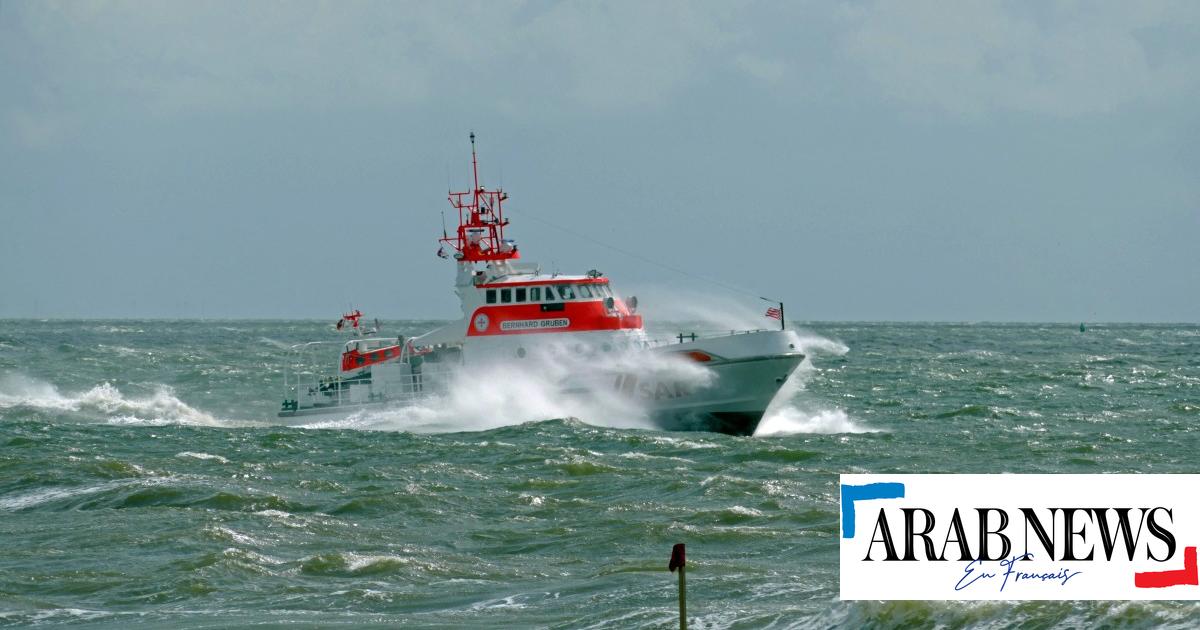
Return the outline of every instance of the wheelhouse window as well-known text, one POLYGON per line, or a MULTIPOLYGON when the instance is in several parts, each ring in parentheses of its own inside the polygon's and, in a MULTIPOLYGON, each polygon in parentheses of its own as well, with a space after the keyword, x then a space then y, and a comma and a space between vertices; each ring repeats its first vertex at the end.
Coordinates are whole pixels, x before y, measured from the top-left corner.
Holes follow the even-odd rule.
POLYGON ((500 302, 506 304, 512 302, 512 290, 506 288, 500 290, 500 302))
POLYGON ((550 286, 545 286, 545 299, 548 301, 554 301, 558 299, 557 295, 554 288, 550 286))
POLYGON ((486 292, 485 302, 488 304, 492 304, 496 303, 496 289, 488 289, 486 292))
POLYGON ((588 285, 579 285, 578 290, 580 298, 584 299, 592 297, 592 291, 588 285))
POLYGON ((539 302, 541 299, 541 287, 531 287, 529 290, 529 300, 532 302, 539 302))
POLYGON ((569 285, 558 285, 558 291, 560 296, 562 300, 571 300, 575 299, 575 295, 573 287, 569 285))
POLYGON ((515 288, 515 302, 520 303, 526 302, 527 289, 523 287, 521 288, 515 288))

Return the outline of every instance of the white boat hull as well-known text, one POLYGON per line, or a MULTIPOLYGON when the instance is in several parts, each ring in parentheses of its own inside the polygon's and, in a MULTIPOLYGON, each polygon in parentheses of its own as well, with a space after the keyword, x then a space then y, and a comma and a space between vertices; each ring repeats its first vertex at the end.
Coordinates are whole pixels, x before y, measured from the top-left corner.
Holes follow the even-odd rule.
MULTIPOLYGON (((643 352, 643 361, 624 362, 624 367, 608 367, 573 374, 559 384, 562 392, 577 399, 618 399, 665 430, 698 430, 750 436, 783 383, 805 358, 797 349, 795 335, 781 331, 758 331, 660 346, 643 352)), ((454 386, 455 369, 431 369, 429 364, 417 368, 417 376, 406 362, 376 366, 370 377, 327 386, 325 390, 292 388, 279 416, 330 419, 347 416, 369 409, 427 403, 454 386)))

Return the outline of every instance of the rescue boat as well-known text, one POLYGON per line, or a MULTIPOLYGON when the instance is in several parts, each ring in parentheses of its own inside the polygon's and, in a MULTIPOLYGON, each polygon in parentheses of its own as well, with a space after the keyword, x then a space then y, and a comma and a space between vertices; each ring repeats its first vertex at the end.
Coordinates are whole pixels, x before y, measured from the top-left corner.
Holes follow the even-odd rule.
MULTIPOLYGON (((412 404, 446 394, 455 382, 454 376, 469 366, 493 366, 506 370, 534 369, 538 359, 571 357, 574 370, 560 381, 562 394, 579 397, 612 396, 635 405, 664 430, 699 430, 751 436, 783 383, 804 359, 794 334, 784 329, 782 305, 767 312, 780 322, 780 330, 731 331, 717 336, 680 335, 666 343, 647 336, 635 297, 624 298, 597 269, 577 276, 546 273, 536 264, 523 261, 517 243, 506 236, 510 223, 504 212, 507 192, 481 187, 473 132, 471 139, 473 189, 449 194, 449 203, 459 216, 454 234, 443 232, 437 256, 453 261, 456 269, 455 288, 463 309, 461 319, 416 337, 384 336, 360 322, 363 314, 355 309, 338 320, 337 329, 352 331, 352 339, 343 343, 334 373, 305 378, 295 371, 285 371, 284 398, 279 417, 346 415, 367 406, 412 404)), ((316 349, 330 342, 311 342, 293 347, 298 352, 316 349)))

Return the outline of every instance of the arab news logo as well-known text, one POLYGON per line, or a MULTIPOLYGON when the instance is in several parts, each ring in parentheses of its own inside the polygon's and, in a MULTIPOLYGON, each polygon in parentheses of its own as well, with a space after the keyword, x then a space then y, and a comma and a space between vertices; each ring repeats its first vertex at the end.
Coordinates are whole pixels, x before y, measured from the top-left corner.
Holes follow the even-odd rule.
POLYGON ((1200 482, 1198 475, 843 475, 841 486, 841 590, 843 599, 1200 599, 1195 540, 1200 539, 1200 510, 1187 502, 1200 482))

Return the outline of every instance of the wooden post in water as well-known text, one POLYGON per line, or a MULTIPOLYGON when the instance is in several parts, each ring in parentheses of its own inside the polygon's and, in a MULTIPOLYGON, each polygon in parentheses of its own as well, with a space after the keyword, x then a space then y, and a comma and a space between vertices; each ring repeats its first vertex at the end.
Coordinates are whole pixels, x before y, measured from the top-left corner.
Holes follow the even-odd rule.
POLYGON ((686 565, 685 550, 685 545, 681 543, 673 545, 672 554, 669 563, 669 569, 672 573, 678 569, 678 577, 680 624, 680 630, 687 630, 686 595, 686 586, 685 569, 686 565))

